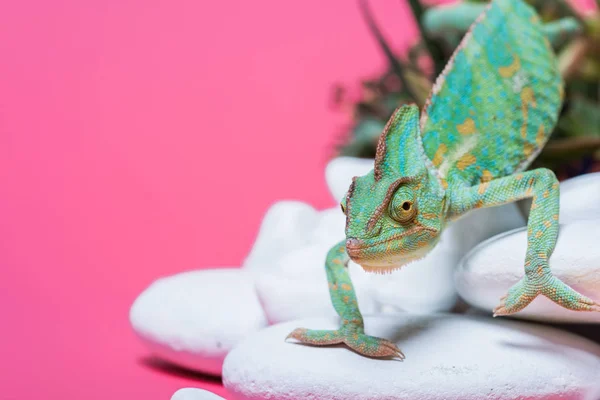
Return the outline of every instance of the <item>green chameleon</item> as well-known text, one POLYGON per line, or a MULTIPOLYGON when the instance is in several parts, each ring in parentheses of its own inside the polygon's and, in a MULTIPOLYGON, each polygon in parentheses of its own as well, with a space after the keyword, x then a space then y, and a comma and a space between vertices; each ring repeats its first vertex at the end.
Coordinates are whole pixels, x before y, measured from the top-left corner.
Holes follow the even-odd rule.
POLYGON ((333 306, 342 319, 339 330, 296 329, 288 337, 310 345, 330 345, 343 343, 362 355, 374 357, 405 357, 396 345, 386 339, 365 335, 363 320, 346 266, 350 258, 369 272, 387 273, 425 256, 437 243, 445 226, 473 209, 495 206, 532 197, 524 277, 509 290, 494 311, 494 317, 519 312, 541 293, 566 309, 581 311, 600 311, 600 305, 572 289, 552 274, 548 262, 556 243, 559 226, 559 184, 554 174, 546 168, 523 172, 544 145, 557 120, 563 96, 563 86, 554 55, 535 12, 520 0, 495 0, 475 21, 436 82, 420 116, 417 106, 409 105, 398 108, 387 124, 377 146, 374 169, 365 176, 355 177, 341 205, 346 217, 346 239, 333 247, 327 254, 326 269, 333 306))

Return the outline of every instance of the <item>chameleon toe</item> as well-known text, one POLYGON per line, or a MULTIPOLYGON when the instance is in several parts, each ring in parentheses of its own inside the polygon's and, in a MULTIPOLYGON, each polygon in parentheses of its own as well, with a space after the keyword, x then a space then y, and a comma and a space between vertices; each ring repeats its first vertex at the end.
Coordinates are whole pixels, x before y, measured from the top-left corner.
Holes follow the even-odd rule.
POLYGON ((344 342, 349 347, 356 352, 362 355, 375 358, 380 358, 395 357, 401 360, 405 360, 405 356, 399 348, 393 343, 388 340, 363 334, 353 334, 348 336, 344 342))
POLYGON ((304 328, 297 328, 288 335, 285 340, 294 339, 301 343, 317 346, 323 346, 344 343, 344 336, 337 330, 311 330, 304 328))

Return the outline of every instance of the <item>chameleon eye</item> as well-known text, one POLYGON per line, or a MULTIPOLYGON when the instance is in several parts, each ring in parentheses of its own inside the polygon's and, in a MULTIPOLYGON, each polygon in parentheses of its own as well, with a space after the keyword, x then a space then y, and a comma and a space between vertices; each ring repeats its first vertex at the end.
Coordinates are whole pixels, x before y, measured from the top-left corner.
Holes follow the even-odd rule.
POLYGON ((390 203, 389 212, 390 216, 395 220, 401 224, 405 224, 409 223, 413 221, 417 214, 417 207, 416 203, 410 200, 405 200, 395 201, 395 199, 390 203))

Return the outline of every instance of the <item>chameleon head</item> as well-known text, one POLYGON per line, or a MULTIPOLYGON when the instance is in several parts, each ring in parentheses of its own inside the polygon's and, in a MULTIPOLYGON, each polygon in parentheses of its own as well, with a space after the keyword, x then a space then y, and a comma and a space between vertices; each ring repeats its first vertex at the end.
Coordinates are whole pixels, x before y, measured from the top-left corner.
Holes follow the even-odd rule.
POLYGON ((418 108, 414 106, 404 106, 396 111, 388 123, 379 141, 374 170, 362 177, 355 177, 341 205, 346 217, 346 250, 351 259, 362 266, 366 271, 380 273, 390 272, 410 262, 421 258, 436 245, 444 222, 445 208, 445 191, 437 178, 427 166, 427 161, 422 150, 418 121, 418 108))

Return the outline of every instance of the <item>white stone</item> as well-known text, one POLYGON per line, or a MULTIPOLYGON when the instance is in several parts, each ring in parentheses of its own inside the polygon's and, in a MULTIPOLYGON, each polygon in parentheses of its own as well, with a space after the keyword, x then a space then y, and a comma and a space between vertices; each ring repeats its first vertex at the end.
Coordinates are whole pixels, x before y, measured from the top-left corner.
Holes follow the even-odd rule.
POLYGON ((217 395, 211 392, 202 389, 190 388, 183 388, 176 391, 171 398, 171 400, 225 400, 224 398, 217 395))
POLYGON ((232 347, 249 334, 266 326, 267 320, 256 296, 253 283, 248 273, 240 269, 214 269, 181 273, 157 280, 138 296, 130 309, 130 322, 135 332, 157 357, 183 367, 209 374, 220 375, 223 359, 232 347))
MULTIPOLYGON (((282 267, 279 271, 272 274, 263 274, 256 277, 256 290, 268 320, 272 324, 306 317, 325 316, 337 316, 331 302, 325 268, 325 256, 330 247, 313 246, 294 253, 282 260, 282 267)), ((354 286, 361 311, 365 313, 372 313, 380 310, 371 295, 368 283, 369 276, 361 267, 352 263, 349 267, 349 272, 354 286)))
POLYGON ((274 268, 276 260, 290 251, 306 245, 311 241, 311 235, 319 220, 319 213, 312 207, 305 203, 297 201, 280 201, 271 206, 263 218, 257 237, 251 251, 244 262, 243 267, 252 271, 267 270, 274 268))
POLYGON ((313 347, 283 341, 294 328, 333 329, 339 327, 337 318, 324 318, 295 321, 273 326, 252 335, 235 347, 226 358, 223 369, 224 385, 236 400, 276 399, 281 400, 304 399, 334 400, 386 399, 468 400, 488 398, 515 399, 584 398, 600 377, 600 346, 580 337, 555 329, 529 324, 451 315, 418 316, 406 314, 392 316, 366 317, 366 333, 390 339, 397 343, 407 357, 405 361, 373 359, 360 356, 343 346, 327 347, 313 347))
MULTIPOLYGON (((469 304, 490 311, 499 303, 499 298, 507 292, 510 287, 523 277, 527 240, 526 227, 499 235, 479 245, 464 258, 456 274, 456 282, 459 293, 469 304)), ((560 225, 559 235, 556 247, 549 261, 553 274, 581 293, 600 302, 600 247, 597 242, 600 235, 600 219, 592 219, 587 221, 582 220, 560 225)), ((528 306, 513 317, 547 321, 564 322, 600 322, 600 313, 592 312, 577 312, 564 309, 543 296, 539 296, 528 306)))
POLYGON ((363 176, 373 169, 374 163, 374 159, 367 159, 351 157, 338 157, 328 163, 325 170, 326 180, 330 191, 335 201, 339 203, 345 195, 352 181, 352 178, 356 176, 363 176))
POLYGON ((560 188, 560 215, 559 219, 561 223, 567 223, 577 220, 584 220, 592 218, 600 218, 600 172, 583 175, 569 179, 561 183, 560 188))
POLYGON ((331 247, 345 238, 345 231, 346 217, 339 206, 320 212, 318 221, 313 232, 312 233, 310 239, 312 243, 318 243, 326 246, 331 247))

